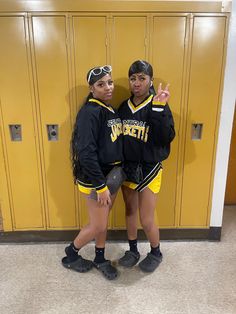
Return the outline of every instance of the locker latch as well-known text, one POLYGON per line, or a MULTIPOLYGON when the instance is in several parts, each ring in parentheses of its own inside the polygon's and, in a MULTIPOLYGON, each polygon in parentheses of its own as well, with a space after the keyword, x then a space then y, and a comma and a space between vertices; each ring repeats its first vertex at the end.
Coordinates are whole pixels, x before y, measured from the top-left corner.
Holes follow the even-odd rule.
POLYGON ((12 142, 13 141, 22 141, 22 128, 20 124, 16 124, 12 125, 9 125, 10 134, 12 142))
POLYGON ((58 141, 58 125, 53 124, 51 125, 47 125, 47 129, 48 139, 50 141, 58 141))
POLYGON ((202 136, 202 134, 203 124, 201 123, 196 123, 192 124, 192 130, 191 139, 194 140, 201 140, 202 136))

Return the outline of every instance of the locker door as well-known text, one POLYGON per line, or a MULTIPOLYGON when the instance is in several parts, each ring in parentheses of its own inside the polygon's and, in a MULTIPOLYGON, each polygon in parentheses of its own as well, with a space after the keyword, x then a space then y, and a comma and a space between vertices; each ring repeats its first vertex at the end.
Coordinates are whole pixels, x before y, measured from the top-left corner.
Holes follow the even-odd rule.
MULTIPOLYGON (((79 109, 89 92, 88 85, 86 79, 87 73, 90 68, 100 65, 104 65, 108 63, 107 58, 107 49, 106 45, 107 41, 106 28, 106 17, 102 16, 73 16, 73 38, 74 44, 75 66, 76 79, 75 83, 76 97, 77 109, 79 109)), ((79 192, 78 194, 79 200, 80 226, 85 226, 88 222, 88 216, 85 199, 79 192)))
POLYGON ((212 174, 213 169, 212 165, 214 157, 213 155, 216 132, 216 122, 219 103, 219 96, 222 68, 223 53, 226 22, 225 17, 203 17, 194 17, 194 23, 192 43, 191 66, 189 89, 187 126, 185 144, 184 169, 183 179, 182 206, 180 224, 181 226, 206 227, 208 224, 208 213, 210 202, 210 197, 212 174), (194 133, 194 129, 197 124, 202 124, 202 133, 199 139, 192 139, 191 133, 194 133))
POLYGON ((9 176, 9 193, 11 202, 11 212, 13 223, 13 230, 32 229, 41 229, 45 228, 44 221, 43 206, 41 186, 40 161, 37 154, 38 148, 36 141, 34 107, 32 101, 28 53, 26 41, 27 33, 25 26, 25 21, 23 16, 6 16, 0 18, 0 41, 1 45, 0 54, 0 81, 1 109, 3 128, 3 145, 5 146, 7 171, 9 176), (13 135, 12 139, 10 132, 10 124, 13 135))
POLYGON ((43 150, 45 177, 48 228, 72 228, 77 226, 76 215, 76 210, 73 184, 70 161, 69 146, 71 135, 71 111, 69 78, 68 61, 68 52, 66 44, 66 20, 65 16, 32 16, 32 22, 33 38, 34 44, 35 62, 37 77, 38 99, 40 111, 41 130, 43 141, 43 150))
POLYGON ((168 82, 170 85, 170 91, 171 95, 169 103, 175 122, 176 137, 175 138, 171 145, 171 153, 168 159, 163 162, 163 174, 161 190, 158 196, 156 209, 158 224, 163 227, 175 225, 175 218, 177 179, 178 153, 179 141, 179 136, 178 136, 181 118, 180 114, 181 108, 182 85, 183 77, 184 46, 186 26, 186 17, 165 17, 155 16, 153 22, 153 35, 151 41, 152 49, 152 62, 154 73, 154 84, 156 91, 160 82, 164 88, 168 82))
MULTIPOLYGON (((115 16, 113 19, 112 31, 111 56, 113 71, 113 78, 115 82, 115 94, 113 100, 114 107, 118 107, 122 101, 130 96, 128 88, 128 69, 133 62, 140 59, 146 59, 147 57, 147 17, 143 16, 115 16)), ((113 229, 125 228, 125 208, 121 192, 120 191, 112 211, 113 215, 113 229)))
POLYGON ((112 101, 115 107, 118 107, 122 101, 130 96, 128 88, 128 70, 131 64, 135 61, 141 59, 146 59, 148 53, 147 49, 148 45, 147 28, 147 16, 114 16, 112 21, 111 38, 111 60, 113 71, 113 77, 115 81, 115 89, 114 96, 112 101))

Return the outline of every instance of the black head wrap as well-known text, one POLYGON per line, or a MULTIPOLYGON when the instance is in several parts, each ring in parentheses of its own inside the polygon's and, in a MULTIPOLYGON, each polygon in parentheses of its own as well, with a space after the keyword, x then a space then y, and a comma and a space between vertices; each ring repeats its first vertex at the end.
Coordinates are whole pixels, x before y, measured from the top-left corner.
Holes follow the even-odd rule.
POLYGON ((105 66, 101 66, 95 67, 89 70, 87 74, 87 81, 89 85, 93 85, 95 82, 99 80, 106 75, 111 73, 112 69, 113 68, 109 65, 103 65, 105 66))

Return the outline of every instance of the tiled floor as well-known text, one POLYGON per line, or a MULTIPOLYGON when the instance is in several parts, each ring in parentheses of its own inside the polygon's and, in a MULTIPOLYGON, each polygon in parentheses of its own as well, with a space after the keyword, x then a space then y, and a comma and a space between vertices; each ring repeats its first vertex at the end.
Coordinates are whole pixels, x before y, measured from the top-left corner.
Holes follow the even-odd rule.
MULTIPOLYGON (((236 207, 226 207, 224 214, 224 221, 221 242, 172 242, 162 241, 162 248, 164 259, 159 268, 152 274, 147 275, 142 273, 137 266, 129 270, 119 267, 120 276, 117 280, 110 282, 104 279, 95 268, 88 273, 82 274, 63 268, 60 263, 65 244, 0 244, 0 314, 7 314, 83 314, 98 314, 103 313, 136 314, 140 313, 171 314, 236 314, 236 207)), ((107 257, 115 261, 127 248, 127 244, 114 242, 107 245, 107 257)), ((95 245, 91 244, 80 252, 87 258, 93 258, 95 245)), ((139 245, 142 258, 149 249, 149 245, 143 242, 139 245)))

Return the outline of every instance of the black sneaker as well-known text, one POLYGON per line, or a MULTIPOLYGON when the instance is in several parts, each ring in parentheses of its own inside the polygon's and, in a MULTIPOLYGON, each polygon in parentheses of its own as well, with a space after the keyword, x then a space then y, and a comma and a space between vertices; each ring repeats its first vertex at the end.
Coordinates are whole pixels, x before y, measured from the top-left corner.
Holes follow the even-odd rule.
POLYGON ((119 265, 126 267, 131 267, 135 265, 136 265, 140 258, 140 253, 138 252, 126 251, 124 256, 119 259, 118 261, 119 265))
POLYGON ((158 267, 161 262, 163 257, 161 251, 159 255, 160 256, 156 256, 150 253, 148 253, 146 257, 140 262, 138 266, 139 266, 142 271, 147 272, 152 272, 158 267))

